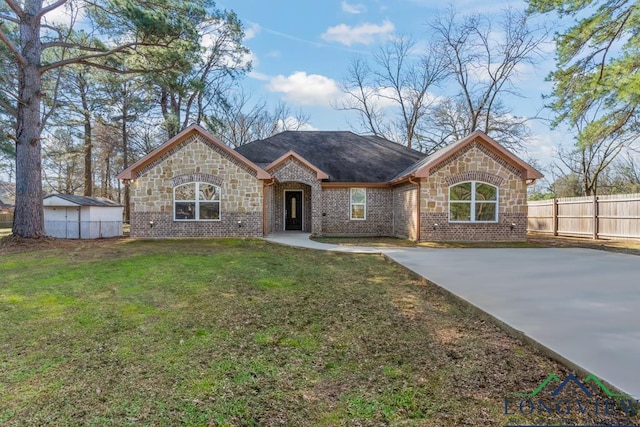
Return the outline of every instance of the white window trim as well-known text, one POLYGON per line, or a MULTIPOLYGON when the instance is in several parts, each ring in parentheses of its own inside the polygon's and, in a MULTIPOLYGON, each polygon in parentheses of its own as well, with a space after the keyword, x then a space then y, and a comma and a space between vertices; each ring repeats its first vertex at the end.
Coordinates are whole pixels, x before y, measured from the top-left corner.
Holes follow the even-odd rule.
POLYGON ((448 213, 449 223, 460 223, 464 224, 475 223, 499 223, 499 187, 487 182, 479 181, 462 181, 464 182, 459 182, 448 187, 447 193, 448 201, 448 213), (450 192, 451 188, 466 183, 472 183, 472 199, 469 201, 456 201, 453 203, 468 203, 471 205, 470 214, 470 221, 456 220, 451 220, 451 207, 450 192), (496 201, 485 201, 487 200, 477 201, 480 203, 494 203, 496 207, 495 212, 495 220, 489 221, 479 221, 475 220, 476 194, 476 185, 477 183, 489 185, 496 189, 496 201))
MULTIPOLYGON (((210 183, 206 182, 192 181, 191 182, 183 183, 174 187, 173 190, 173 221, 178 222, 218 222, 222 220, 222 202, 221 187, 215 184, 210 183), (218 190, 219 200, 216 201, 219 203, 219 219, 199 219, 199 206, 200 202, 199 197, 199 188, 200 184, 204 184, 211 185, 215 186, 218 190), (176 202, 195 203, 195 219, 182 219, 176 218, 176 202), (196 200, 176 200, 175 192, 176 188, 188 184, 196 184, 195 194, 196 196, 196 200)), ((212 201, 205 201, 205 203, 210 202, 212 201)))
POLYGON ((349 209, 350 215, 350 220, 357 221, 365 221, 367 218, 367 190, 368 189, 359 187, 357 188, 350 188, 350 193, 349 191, 350 199, 349 209), (353 192, 356 190, 364 190, 364 197, 365 195, 364 203, 353 203, 353 192), (364 217, 362 218, 354 218, 353 215, 353 206, 355 205, 362 205, 364 208, 364 217))
POLYGON ((287 231, 286 226, 286 210, 289 206, 286 206, 286 192, 301 192, 301 210, 300 215, 301 213, 302 230, 304 230, 305 224, 305 212, 304 208, 305 198, 305 194, 304 189, 284 189, 283 192, 283 199, 282 203, 283 209, 283 228, 282 226, 283 231, 287 231))

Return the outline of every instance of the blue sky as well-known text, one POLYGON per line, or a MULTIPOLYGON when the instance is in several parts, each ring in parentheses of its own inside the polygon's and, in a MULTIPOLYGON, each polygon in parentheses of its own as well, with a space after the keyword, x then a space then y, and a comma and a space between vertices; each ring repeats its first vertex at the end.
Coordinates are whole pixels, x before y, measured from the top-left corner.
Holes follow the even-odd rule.
MULTIPOLYGON (((390 38, 399 35, 411 35, 414 40, 424 39, 427 22, 449 5, 445 2, 430 0, 336 0, 310 1, 272 0, 268 1, 244 0, 218 2, 218 7, 235 10, 245 26, 247 35, 245 44, 250 50, 253 69, 241 84, 256 99, 266 98, 271 102, 284 101, 294 110, 301 110, 310 118, 309 123, 314 130, 351 130, 350 123, 355 123, 354 117, 331 106, 340 95, 339 84, 346 76, 349 63, 354 56, 365 56, 390 38)), ((553 48, 550 42, 541 61, 534 67, 525 67, 518 79, 518 85, 522 90, 523 98, 504 98, 516 115, 533 116, 544 106, 542 95, 550 93, 552 86, 544 79, 553 68, 553 48)), ((531 122, 532 137, 528 145, 528 155, 544 166, 551 161, 554 147, 560 143, 571 143, 571 136, 557 131, 552 132, 545 122, 531 122)), ((459 13, 478 12, 499 15, 500 11, 508 7, 525 9, 525 2, 506 2, 482 0, 462 0, 451 3, 459 13)))

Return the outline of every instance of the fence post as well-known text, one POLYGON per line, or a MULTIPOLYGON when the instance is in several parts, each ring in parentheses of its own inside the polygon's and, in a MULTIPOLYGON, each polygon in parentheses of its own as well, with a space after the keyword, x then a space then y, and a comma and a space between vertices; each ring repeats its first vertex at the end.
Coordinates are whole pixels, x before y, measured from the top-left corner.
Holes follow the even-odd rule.
POLYGON ((594 194, 593 199, 593 240, 597 240, 598 238, 598 228, 599 224, 598 213, 598 199, 597 195, 594 194))
POLYGON ((554 197, 553 201, 552 218, 552 228, 553 236, 558 236, 558 199, 554 197))

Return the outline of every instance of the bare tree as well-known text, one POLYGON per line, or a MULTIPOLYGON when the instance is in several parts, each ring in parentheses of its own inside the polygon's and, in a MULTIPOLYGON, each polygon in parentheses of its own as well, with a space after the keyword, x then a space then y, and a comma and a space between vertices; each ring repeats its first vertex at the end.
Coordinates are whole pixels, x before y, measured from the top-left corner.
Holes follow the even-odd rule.
MULTIPOLYGON (((580 186, 582 195, 596 195, 601 179, 607 172, 609 167, 620 153, 632 146, 637 140, 639 136, 623 131, 614 134, 604 133, 600 139, 596 139, 592 136, 587 139, 592 143, 586 145, 578 141, 572 149, 560 149, 557 155, 561 168, 580 178, 580 186)), ((576 124, 577 130, 577 141, 585 140, 581 134, 592 129, 589 125, 595 118, 585 117, 576 124)), ((597 108, 593 113, 598 114, 597 108)))
POLYGON ((613 185, 617 193, 635 193, 640 192, 640 162, 638 159, 638 153, 633 151, 627 151, 626 155, 622 158, 617 160, 613 165, 614 173, 613 185))
POLYGON ((353 59, 348 72, 348 76, 341 86, 347 98, 336 108, 358 112, 360 127, 375 135, 406 144, 410 148, 424 147, 425 138, 420 131, 420 124, 433 108, 436 99, 432 92, 447 75, 446 63, 441 55, 434 55, 434 51, 431 47, 419 55, 416 51, 416 44, 409 37, 398 37, 374 53, 371 64, 362 59, 353 59), (392 108, 396 115, 389 114, 387 108, 392 108))
POLYGON ((255 140, 263 139, 286 130, 298 130, 304 127, 308 122, 309 118, 300 111, 292 112, 289 106, 280 102, 271 109, 265 100, 253 102, 250 95, 241 90, 224 101, 214 113, 206 119, 207 127, 223 142, 227 145, 234 148, 255 140))
POLYGON ((459 90, 449 101, 440 104, 433 127, 435 131, 433 143, 444 143, 451 142, 474 131, 479 130, 495 138, 511 149, 521 149, 529 132, 525 118, 513 116, 502 100, 503 95, 521 96, 516 84, 520 66, 534 63, 540 52, 540 47, 547 37, 549 32, 542 28, 530 26, 526 13, 508 9, 504 11, 499 25, 495 26, 489 16, 477 14, 460 16, 451 7, 447 12, 439 16, 430 24, 432 39, 439 47, 438 54, 444 58, 450 73, 459 90))
POLYGON ((45 191, 71 195, 76 193, 83 185, 82 173, 83 167, 83 150, 82 146, 74 136, 74 131, 72 126, 67 127, 59 127, 53 133, 46 136, 43 142, 43 177, 45 185, 45 191))

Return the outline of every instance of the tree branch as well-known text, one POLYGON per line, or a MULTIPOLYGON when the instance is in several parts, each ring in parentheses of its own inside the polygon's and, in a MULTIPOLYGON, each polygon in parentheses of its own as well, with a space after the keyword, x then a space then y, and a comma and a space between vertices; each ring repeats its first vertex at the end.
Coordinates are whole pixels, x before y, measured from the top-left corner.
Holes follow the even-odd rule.
POLYGON ((12 0, 5 0, 5 3, 18 15, 21 19, 24 18, 24 12, 17 3, 12 0))
POLYGON ((53 48, 55 47, 69 49, 75 49, 84 51, 89 52, 104 52, 103 48, 87 46, 77 43, 68 42, 62 41, 55 41, 51 42, 42 43, 42 48, 45 49, 53 48))
POLYGON ((145 43, 131 42, 100 53, 83 55, 55 62, 47 65, 41 66, 39 71, 42 74, 53 69, 76 63, 80 63, 98 67, 107 70, 118 72, 123 72, 114 67, 100 66, 97 64, 90 62, 90 60, 103 58, 117 53, 121 53, 134 47, 143 46, 152 46, 152 44, 145 43))
POLYGON ((19 63, 20 65, 25 66, 29 63, 28 62, 16 47, 2 30, 3 26, 3 23, 0 23, 0 40, 6 45, 9 50, 19 63))
POLYGON ((1 97, 0 98, 0 106, 6 110, 10 115, 15 116, 17 113, 17 109, 13 106, 6 100, 1 97))
POLYGON ((38 20, 40 19, 46 14, 54 10, 63 5, 68 1, 66 0, 58 0, 58 1, 48 6, 42 8, 38 14, 36 15, 34 19, 38 20))
MULTIPOLYGON (((20 22, 20 20, 14 17, 7 15, 1 14, 0 12, 0 19, 15 23, 15 24, 19 24, 20 22)), ((0 24, 1 26, 1 22, 0 24)))

